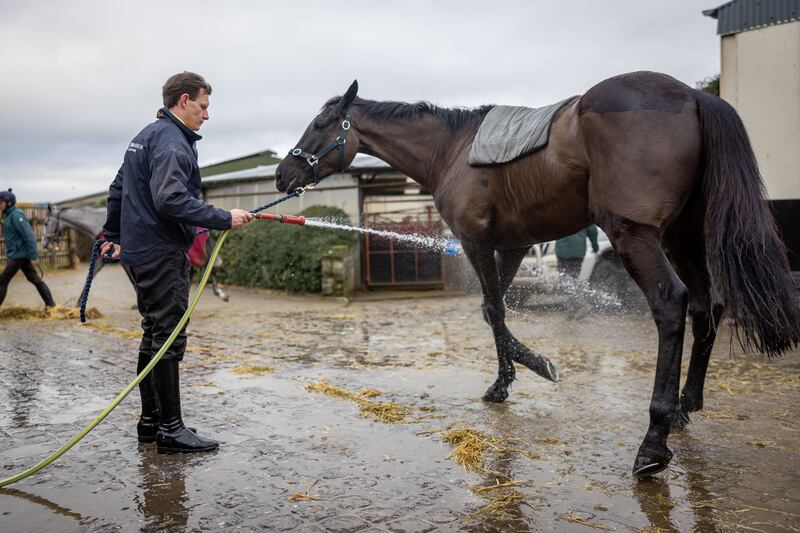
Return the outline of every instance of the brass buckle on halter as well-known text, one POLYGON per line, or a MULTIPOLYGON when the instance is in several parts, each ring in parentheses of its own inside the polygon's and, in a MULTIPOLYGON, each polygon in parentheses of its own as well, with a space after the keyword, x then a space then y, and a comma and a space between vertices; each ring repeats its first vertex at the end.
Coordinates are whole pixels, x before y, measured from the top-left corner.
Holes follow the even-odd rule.
POLYGON ((297 196, 301 196, 305 194, 305 192, 306 192, 315 188, 317 184, 313 183, 312 183, 305 186, 297 188, 296 190, 297 194, 297 196))

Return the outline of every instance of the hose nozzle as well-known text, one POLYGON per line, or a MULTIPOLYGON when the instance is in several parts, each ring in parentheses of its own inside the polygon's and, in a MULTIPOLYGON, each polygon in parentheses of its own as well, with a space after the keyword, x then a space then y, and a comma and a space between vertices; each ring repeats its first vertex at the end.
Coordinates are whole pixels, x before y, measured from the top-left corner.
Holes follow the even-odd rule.
POLYGON ((305 217, 301 216, 286 215, 280 214, 258 213, 253 216, 258 219, 269 221, 276 221, 282 224, 291 224, 300 226, 304 226, 305 222, 305 217))

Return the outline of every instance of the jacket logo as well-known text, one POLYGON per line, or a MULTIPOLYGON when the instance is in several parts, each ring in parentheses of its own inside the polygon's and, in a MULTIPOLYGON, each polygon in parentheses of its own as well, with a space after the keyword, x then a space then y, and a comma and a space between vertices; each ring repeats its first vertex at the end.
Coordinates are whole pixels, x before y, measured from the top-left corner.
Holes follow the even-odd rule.
POLYGON ((131 142, 127 150, 129 152, 137 153, 137 151, 142 149, 145 147, 141 144, 131 142))

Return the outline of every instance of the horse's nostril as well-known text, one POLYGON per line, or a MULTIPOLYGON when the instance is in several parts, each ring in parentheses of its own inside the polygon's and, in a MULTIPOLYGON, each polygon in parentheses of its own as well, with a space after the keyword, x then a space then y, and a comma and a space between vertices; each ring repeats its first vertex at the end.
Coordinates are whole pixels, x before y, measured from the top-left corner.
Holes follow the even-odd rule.
POLYGON ((281 179, 282 172, 280 168, 277 168, 275 174, 276 181, 281 179))

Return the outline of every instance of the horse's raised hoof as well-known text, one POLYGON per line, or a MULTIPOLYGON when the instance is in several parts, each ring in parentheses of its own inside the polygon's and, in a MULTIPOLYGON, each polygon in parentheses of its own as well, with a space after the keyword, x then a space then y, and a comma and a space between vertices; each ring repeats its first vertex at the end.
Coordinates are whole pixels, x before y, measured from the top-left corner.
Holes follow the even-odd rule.
POLYGON ((508 394, 507 387, 503 387, 496 384, 493 384, 486 392, 483 397, 482 400, 486 402, 497 403, 502 403, 508 398, 508 394))
POLYGON ((553 382, 559 382, 559 377, 558 372, 549 359, 535 354, 522 344, 519 344, 514 351, 512 358, 514 361, 525 366, 537 374, 553 382))
POLYGON ((633 468, 633 475, 640 479, 648 478, 666 469, 672 457, 672 453, 665 447, 663 451, 657 451, 640 447, 633 468))

